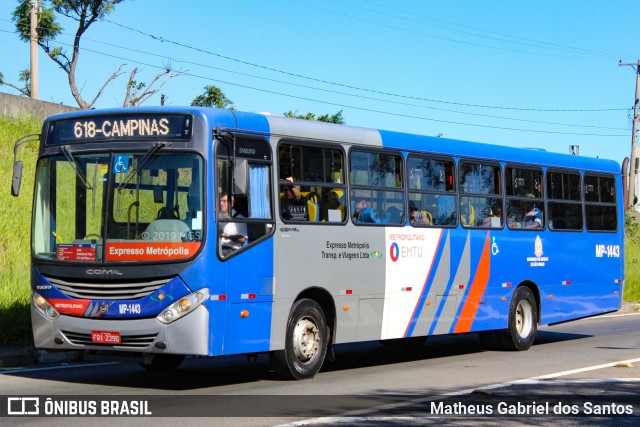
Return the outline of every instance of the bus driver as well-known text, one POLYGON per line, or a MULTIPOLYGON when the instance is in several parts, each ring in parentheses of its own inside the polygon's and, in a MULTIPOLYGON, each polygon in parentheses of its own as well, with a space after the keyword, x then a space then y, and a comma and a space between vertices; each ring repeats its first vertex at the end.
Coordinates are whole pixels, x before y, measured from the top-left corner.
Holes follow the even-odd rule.
MULTIPOLYGON (((248 237, 246 223, 228 222, 224 226, 220 235, 220 240, 222 255, 225 256, 232 252, 241 248, 247 241, 248 237)), ((229 213, 229 209, 228 194, 223 192, 220 199, 220 218, 229 218, 233 217, 242 218, 243 215, 235 211, 233 207, 235 201, 233 197, 231 197, 231 213, 229 213)))

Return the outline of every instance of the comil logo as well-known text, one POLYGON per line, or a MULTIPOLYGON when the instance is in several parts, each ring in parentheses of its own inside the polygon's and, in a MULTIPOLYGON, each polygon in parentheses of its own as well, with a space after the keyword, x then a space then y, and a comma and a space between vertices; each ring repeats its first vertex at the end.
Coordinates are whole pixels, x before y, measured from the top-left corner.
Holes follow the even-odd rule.
POLYGON ((120 270, 114 269, 89 269, 85 272, 89 275, 116 275, 120 276, 124 274, 120 270))
POLYGON ((7 415, 40 415, 40 403, 38 397, 9 397, 7 401, 7 415))

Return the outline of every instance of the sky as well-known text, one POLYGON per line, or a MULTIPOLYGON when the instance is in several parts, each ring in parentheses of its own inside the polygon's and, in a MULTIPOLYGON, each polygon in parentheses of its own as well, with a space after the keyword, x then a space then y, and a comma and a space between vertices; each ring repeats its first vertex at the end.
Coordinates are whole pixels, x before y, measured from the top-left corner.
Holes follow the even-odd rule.
MULTIPOLYGON (((82 38, 76 79, 84 98, 91 101, 107 79, 121 64, 126 73, 109 84, 96 104, 97 109, 122 106, 129 72, 138 68, 137 81, 148 81, 168 66, 181 74, 169 81, 143 105, 160 105, 160 93, 166 95, 166 106, 188 105, 210 85, 218 86, 238 110, 279 114, 291 110, 299 113, 334 114, 340 111, 348 125, 539 149, 568 154, 571 146, 578 146, 580 155, 619 161, 630 156, 636 69, 622 64, 636 64, 640 58, 640 44, 636 26, 640 3, 636 0, 597 1, 593 0, 547 0, 529 1, 497 0, 321 0, 226 0, 124 0, 104 20, 94 23, 82 38)), ((29 45, 18 38, 11 15, 19 1, 0 0, 0 70, 7 81, 17 83, 19 71, 29 67, 29 45)), ((39 55, 39 98, 46 101, 76 106, 64 72, 40 50, 39 55)), ((69 50, 78 23, 63 17, 59 19, 64 31, 56 40, 69 50)), ((19 94, 9 86, 0 86, 0 91, 19 94)))

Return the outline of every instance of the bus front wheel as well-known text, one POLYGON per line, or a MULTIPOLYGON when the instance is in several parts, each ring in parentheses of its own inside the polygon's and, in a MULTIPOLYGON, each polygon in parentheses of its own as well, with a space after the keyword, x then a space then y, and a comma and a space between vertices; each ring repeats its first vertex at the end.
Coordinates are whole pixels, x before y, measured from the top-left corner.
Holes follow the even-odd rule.
POLYGON ((293 304, 287 324, 285 342, 285 349, 271 352, 271 358, 274 370, 280 375, 288 378, 305 379, 314 377, 321 368, 326 355, 329 334, 325 317, 321 308, 315 301, 308 299, 302 299, 293 304))

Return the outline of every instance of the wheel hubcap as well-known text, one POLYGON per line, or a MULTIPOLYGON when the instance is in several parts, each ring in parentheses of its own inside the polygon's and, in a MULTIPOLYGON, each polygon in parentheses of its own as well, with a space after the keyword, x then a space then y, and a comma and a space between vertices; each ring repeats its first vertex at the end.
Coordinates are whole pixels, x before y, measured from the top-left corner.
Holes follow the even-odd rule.
POLYGON ((515 321, 516 323, 516 328, 518 335, 522 338, 526 338, 531 332, 533 325, 532 305, 526 300, 523 300, 518 302, 516 309, 515 321))
POLYGON ((293 335, 293 349, 298 360, 302 362, 306 362, 313 358, 318 352, 320 340, 320 335, 317 325, 310 319, 305 317, 300 319, 296 324, 293 335))

